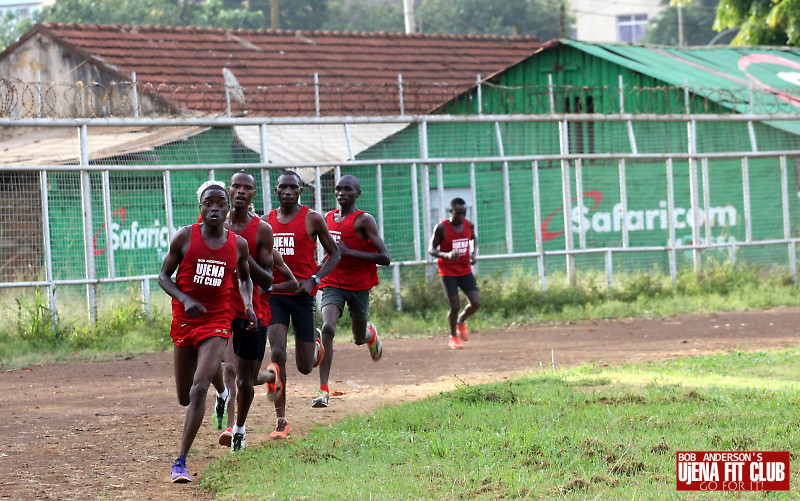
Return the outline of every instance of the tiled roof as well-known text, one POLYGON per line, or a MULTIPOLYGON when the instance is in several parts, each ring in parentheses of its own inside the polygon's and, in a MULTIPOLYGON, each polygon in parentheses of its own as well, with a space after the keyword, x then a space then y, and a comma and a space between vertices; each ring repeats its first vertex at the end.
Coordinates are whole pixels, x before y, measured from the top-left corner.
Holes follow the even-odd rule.
POLYGON ((169 100, 181 107, 199 111, 216 112, 225 107, 222 68, 232 71, 244 91, 246 105, 236 103, 234 109, 260 115, 309 115, 315 112, 314 73, 318 74, 320 110, 323 115, 356 114, 400 114, 398 74, 402 75, 404 112, 408 114, 426 113, 474 84, 478 75, 485 77, 529 56, 542 45, 536 37, 503 37, 270 30, 234 30, 191 27, 112 26, 45 23, 37 26, 23 38, 28 38, 38 32, 49 36, 74 53, 107 70, 121 80, 129 81, 133 71, 141 84, 164 84, 170 89, 169 100))

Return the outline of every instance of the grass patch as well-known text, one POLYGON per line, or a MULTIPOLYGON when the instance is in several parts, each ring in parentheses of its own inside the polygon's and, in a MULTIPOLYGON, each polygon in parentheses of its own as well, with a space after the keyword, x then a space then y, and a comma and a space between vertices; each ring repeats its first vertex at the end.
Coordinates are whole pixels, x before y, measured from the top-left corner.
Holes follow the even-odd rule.
MULTIPOLYGON (((520 268, 478 275, 483 306, 469 321, 472 330, 500 329, 520 325, 572 322, 588 318, 602 319, 640 317, 658 317, 726 311, 738 311, 780 306, 800 306, 800 290, 792 285, 791 276, 784 271, 708 260, 700 274, 686 269, 679 274, 676 284, 659 272, 615 275, 616 287, 608 288, 604 273, 584 272, 574 284, 563 275, 549 274, 547 291, 542 291, 537 276, 530 271, 520 268)), ((0 299, 5 308, 0 309, 0 368, 18 368, 29 364, 108 359, 171 349, 172 344, 168 334, 171 320, 169 297, 155 288, 152 293, 152 315, 146 315, 138 287, 105 285, 98 290, 99 319, 91 326, 86 319, 85 286, 59 288, 60 317, 56 326, 42 289, 7 291, 0 299)), ((438 277, 427 277, 424 266, 403 268, 401 297, 404 311, 398 311, 394 288, 390 280, 384 280, 372 293, 371 316, 385 338, 444 335, 447 331, 447 304, 438 277)), ((351 342, 349 316, 345 313, 339 323, 335 342, 351 342)))
POLYGON ((56 323, 46 303, 47 299, 37 287, 31 295, 17 298, 14 313, 15 321, 0 328, 0 369, 24 367, 35 363, 42 364, 63 363, 69 361, 105 360, 129 357, 144 353, 151 353, 171 349, 173 343, 168 335, 172 312, 161 306, 153 306, 149 315, 138 294, 138 290, 132 288, 107 298, 105 307, 99 310, 96 322, 91 324, 82 316, 69 311, 56 323))
MULTIPOLYGON (((215 462, 204 472, 201 485, 221 499, 498 499, 708 499, 704 493, 679 493, 675 491, 675 452, 681 450, 800 450, 800 406, 800 386, 791 376, 800 372, 800 348, 770 352, 740 353, 672 360, 667 362, 617 367, 580 366, 551 373, 538 373, 522 379, 475 386, 459 383, 453 391, 312 430, 306 438, 282 443, 263 443, 215 462)), ((742 499, 786 498, 783 493, 744 493, 735 496, 742 499)), ((800 490, 800 480, 795 473, 790 482, 793 492, 800 490)))

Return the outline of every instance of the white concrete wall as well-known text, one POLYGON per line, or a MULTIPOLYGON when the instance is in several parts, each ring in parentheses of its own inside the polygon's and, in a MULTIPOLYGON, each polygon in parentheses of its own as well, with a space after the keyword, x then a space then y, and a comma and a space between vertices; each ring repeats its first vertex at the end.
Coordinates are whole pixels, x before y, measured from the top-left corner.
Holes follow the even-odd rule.
POLYGON ((39 9, 44 6, 53 4, 55 0, 0 0, 0 15, 4 15, 6 10, 10 10, 16 13, 20 17, 30 17, 34 11, 39 9))
POLYGON ((576 20, 576 32, 572 34, 573 38, 581 41, 598 42, 616 42, 620 41, 618 34, 618 16, 639 15, 644 14, 650 20, 666 7, 660 5, 660 0, 571 0, 570 5, 573 14, 576 20))

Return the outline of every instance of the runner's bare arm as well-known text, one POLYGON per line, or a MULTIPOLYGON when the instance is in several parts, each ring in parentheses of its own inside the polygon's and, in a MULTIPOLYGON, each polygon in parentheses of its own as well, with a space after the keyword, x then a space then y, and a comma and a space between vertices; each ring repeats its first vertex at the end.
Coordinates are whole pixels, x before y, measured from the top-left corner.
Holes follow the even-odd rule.
POLYGON ((385 266, 389 266, 391 259, 388 250, 378 231, 377 225, 373 216, 367 213, 363 213, 358 215, 354 223, 354 229, 359 236, 363 239, 372 242, 377 252, 365 252, 352 249, 346 246, 343 242, 339 242, 340 252, 343 257, 347 256, 385 266))
MULTIPOLYGON (((321 280, 323 278, 333 270, 340 260, 340 254, 338 246, 331 236, 324 218, 318 213, 310 210, 307 215, 306 226, 309 235, 316 236, 328 256, 323 265, 316 273, 317 278, 321 280)), ((317 284, 311 278, 301 281, 296 294, 303 295, 310 295, 317 284)))
POLYGON ((445 232, 443 223, 439 223, 435 228, 431 238, 428 251, 430 255, 434 257, 453 260, 458 258, 457 253, 452 252, 443 252, 439 250, 439 246, 444 238, 445 232))
POLYGON ((477 255, 478 243, 477 236, 475 230, 474 224, 470 221, 469 223, 470 225, 472 241, 470 260, 471 264, 473 265, 477 263, 477 255))
POLYGON ((249 251, 247 243, 245 239, 238 235, 236 236, 237 256, 237 274, 239 282, 239 291, 245 308, 245 312, 250 323, 247 329, 251 331, 256 329, 257 323, 257 318, 254 312, 253 305, 253 284, 250 276, 249 257, 249 251))
POLYGON ((285 263, 281 255, 277 250, 273 250, 274 269, 285 278, 285 282, 272 286, 272 292, 293 292, 297 290, 299 284, 294 275, 285 263))
POLYGON ((257 254, 256 259, 250 257, 249 262, 252 280, 264 290, 268 290, 272 284, 273 278, 273 235, 271 226, 268 223, 261 221, 258 226, 257 233, 257 254))

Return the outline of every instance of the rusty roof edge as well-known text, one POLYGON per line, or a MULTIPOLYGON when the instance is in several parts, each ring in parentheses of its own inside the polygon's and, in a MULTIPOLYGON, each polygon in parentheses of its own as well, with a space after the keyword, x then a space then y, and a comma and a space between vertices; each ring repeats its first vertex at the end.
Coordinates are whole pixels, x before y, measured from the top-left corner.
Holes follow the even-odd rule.
MULTIPOLYGON (((48 25, 51 25, 55 23, 44 23, 40 31, 51 37, 55 42, 103 70, 108 72, 113 76, 123 81, 133 81, 133 70, 128 70, 115 65, 108 64, 101 58, 79 45, 68 41, 63 37, 57 35, 50 30, 48 25)), ((172 100, 160 94, 155 92, 150 87, 144 87, 143 92, 151 98, 155 103, 159 103, 173 111, 185 111, 182 107, 172 100)))
POLYGON ((10 45, 4 50, 0 54, 0 61, 4 60, 10 54, 23 44, 42 30, 42 25, 37 23, 33 28, 26 33, 21 36, 17 41, 10 45))
POLYGON ((486 40, 520 42, 539 42, 539 38, 533 35, 506 36, 494 35, 478 35, 415 33, 409 34, 401 32, 361 32, 310 30, 297 30, 283 29, 279 30, 263 29, 243 29, 217 28, 193 26, 179 26, 175 27, 148 25, 109 25, 47 22, 41 23, 45 28, 56 29, 62 28, 69 29, 78 29, 90 27, 94 27, 102 31, 135 31, 139 33, 159 33, 174 32, 195 34, 204 33, 215 33, 221 35, 227 35, 236 34, 236 36, 258 35, 272 35, 305 37, 310 38, 324 36, 377 39, 384 38, 394 39, 399 38, 419 39, 486 40))

